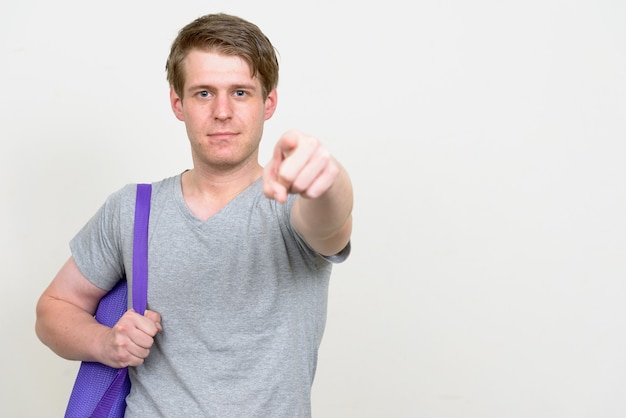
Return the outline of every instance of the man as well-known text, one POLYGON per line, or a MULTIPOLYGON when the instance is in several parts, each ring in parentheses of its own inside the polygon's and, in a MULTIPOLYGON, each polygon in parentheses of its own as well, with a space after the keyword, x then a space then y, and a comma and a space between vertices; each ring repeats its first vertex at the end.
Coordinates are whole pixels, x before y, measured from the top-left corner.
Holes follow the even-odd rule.
POLYGON ((278 64, 272 44, 256 25, 234 16, 219 14, 200 17, 183 28, 173 43, 166 67, 173 113, 185 124, 191 147, 193 168, 173 177, 153 183, 149 240, 149 278, 148 309, 144 316, 129 310, 112 329, 99 324, 92 318, 99 301, 131 267, 134 185, 129 185, 114 193, 70 243, 72 254, 38 301, 36 330, 40 339, 60 356, 68 359, 99 362, 115 367, 129 366, 132 385, 125 412, 129 417, 186 416, 245 417, 310 417, 310 391, 316 368, 317 352, 325 325, 328 284, 332 263, 345 261, 350 251, 352 187, 347 173, 317 139, 292 129, 277 140, 270 162, 263 168, 257 160, 264 124, 274 113, 277 103, 278 64))

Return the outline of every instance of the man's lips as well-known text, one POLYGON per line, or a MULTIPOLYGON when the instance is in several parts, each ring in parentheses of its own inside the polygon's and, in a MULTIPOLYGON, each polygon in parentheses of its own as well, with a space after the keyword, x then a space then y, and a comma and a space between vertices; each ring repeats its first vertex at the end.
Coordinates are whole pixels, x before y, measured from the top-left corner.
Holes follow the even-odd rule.
POLYGON ((207 135, 213 140, 221 141, 228 140, 229 140, 236 136, 237 134, 233 132, 214 132, 207 135))

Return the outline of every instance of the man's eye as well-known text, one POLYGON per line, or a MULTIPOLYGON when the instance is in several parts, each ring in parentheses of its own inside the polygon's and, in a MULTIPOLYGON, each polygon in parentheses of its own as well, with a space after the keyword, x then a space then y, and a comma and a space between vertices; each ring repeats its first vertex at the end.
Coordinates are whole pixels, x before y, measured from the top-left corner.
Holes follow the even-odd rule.
POLYGON ((203 98, 209 97, 209 92, 207 91, 202 91, 198 93, 199 96, 203 98))
POLYGON ((241 90, 237 90, 236 89, 235 94, 238 97, 242 97, 246 95, 245 91, 241 90))

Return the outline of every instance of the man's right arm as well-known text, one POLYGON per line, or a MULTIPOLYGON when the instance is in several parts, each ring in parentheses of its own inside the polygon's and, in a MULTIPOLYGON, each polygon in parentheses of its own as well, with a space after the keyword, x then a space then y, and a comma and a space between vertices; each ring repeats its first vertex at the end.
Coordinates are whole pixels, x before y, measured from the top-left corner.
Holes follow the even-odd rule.
POLYGON ((161 331, 161 320, 159 314, 149 310, 142 316, 132 311, 127 311, 112 329, 99 323, 93 318, 100 300, 107 292, 92 284, 79 270, 74 259, 70 258, 63 266, 38 301, 36 311, 36 332, 41 341, 61 357, 72 360, 99 362, 116 368, 140 365, 148 355, 156 334, 161 331))

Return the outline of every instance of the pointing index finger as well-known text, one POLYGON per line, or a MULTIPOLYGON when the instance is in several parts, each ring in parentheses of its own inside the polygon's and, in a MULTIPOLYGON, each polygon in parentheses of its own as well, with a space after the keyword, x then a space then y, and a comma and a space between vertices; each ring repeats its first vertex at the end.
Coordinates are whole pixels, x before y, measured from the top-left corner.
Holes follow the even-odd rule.
POLYGON ((283 157, 287 157, 297 146, 298 142, 298 134, 294 131, 288 131, 281 137, 276 145, 276 150, 281 152, 283 157))

